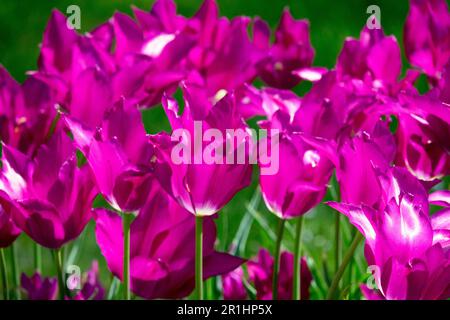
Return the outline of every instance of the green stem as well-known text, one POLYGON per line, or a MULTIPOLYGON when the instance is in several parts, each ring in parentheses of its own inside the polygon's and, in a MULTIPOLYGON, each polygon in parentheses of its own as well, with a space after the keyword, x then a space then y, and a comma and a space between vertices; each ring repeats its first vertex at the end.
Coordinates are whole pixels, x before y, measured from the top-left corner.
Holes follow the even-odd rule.
POLYGON ((274 258, 273 274, 272 281, 273 279, 272 287, 272 296, 273 300, 277 300, 278 298, 278 275, 280 260, 280 255, 282 239, 285 226, 285 219, 280 219, 277 232, 276 245, 275 247, 274 258))
POLYGON ((13 284, 15 296, 16 299, 20 300, 21 298, 21 294, 19 285, 20 283, 18 268, 17 263, 17 257, 15 244, 13 243, 10 247, 10 258, 11 268, 13 276, 13 284))
POLYGON ((53 250, 53 255, 55 263, 55 265, 57 273, 59 293, 59 299, 64 301, 65 297, 65 285, 63 268, 62 249, 60 248, 58 249, 53 250))
POLYGON ((327 299, 329 300, 334 299, 336 291, 338 287, 341 278, 345 271, 347 266, 353 257, 356 249, 363 238, 362 234, 358 232, 355 236, 350 246, 350 247, 344 257, 342 262, 339 267, 333 279, 327 295, 327 299))
POLYGON ((0 270, 2 278, 3 290, 3 296, 4 300, 9 300, 9 289, 7 273, 6 262, 4 250, 6 250, 2 248, 1 250, 0 248, 0 270))
POLYGON ((335 224, 335 268, 334 270, 336 273, 339 267, 340 261, 340 259, 341 244, 340 237, 340 213, 336 213, 335 224))
POLYGON ((124 297, 123 295, 124 300, 131 300, 130 285, 130 228, 133 217, 132 213, 123 213, 123 228, 124 240, 123 245, 124 245, 123 268, 123 289, 124 297))
POLYGON ((196 297, 199 300, 203 300, 203 242, 203 217, 199 216, 195 216, 195 249, 196 247, 195 254, 195 275, 196 297))
POLYGON ((38 244, 35 241, 34 246, 34 263, 35 271, 39 273, 43 272, 42 271, 42 247, 38 244))
POLYGON ((299 216, 296 229, 295 240, 294 262, 293 285, 293 300, 301 300, 301 258, 302 242, 301 240, 302 236, 303 220, 304 222, 303 216, 299 216))

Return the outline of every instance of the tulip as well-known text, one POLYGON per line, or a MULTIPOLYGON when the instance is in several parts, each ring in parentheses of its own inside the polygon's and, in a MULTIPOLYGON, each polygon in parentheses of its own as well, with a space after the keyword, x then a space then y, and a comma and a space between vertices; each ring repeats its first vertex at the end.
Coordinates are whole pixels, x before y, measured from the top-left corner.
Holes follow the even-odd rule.
MULTIPOLYGON (((81 289, 76 295, 71 298, 74 300, 103 300, 105 296, 105 290, 102 285, 99 278, 99 270, 97 261, 93 261, 91 268, 84 275, 83 279, 76 278, 75 281, 80 281, 79 285, 83 285, 81 289)), ((77 282, 73 284, 78 284, 77 282)))
POLYGON ((248 34, 249 18, 240 16, 229 20, 223 17, 219 17, 219 10, 215 0, 205 0, 196 14, 188 22, 184 33, 193 36, 195 40, 195 46, 190 50, 186 61, 189 73, 186 79, 190 82, 194 82, 205 89, 209 98, 216 102, 227 93, 236 89, 246 82, 250 83, 257 75, 257 64, 264 56, 250 40, 248 34))
POLYGON ((30 236, 33 240, 46 247, 56 249, 71 240, 75 239, 81 233, 91 216, 91 205, 96 193, 89 167, 78 168, 75 150, 71 141, 62 131, 58 131, 50 141, 39 149, 36 158, 32 159, 17 150, 6 145, 3 146, 3 169, 0 176, 0 190, 8 196, 12 217, 17 226, 30 236))
MULTIPOLYGON (((385 174, 389 183, 385 185, 390 200, 384 208, 377 209, 363 205, 359 205, 331 203, 330 205, 348 217, 350 221, 362 234, 366 240, 365 255, 369 265, 375 266, 374 278, 379 291, 377 296, 381 294, 385 299, 448 299, 450 295, 449 260, 446 251, 449 244, 449 240, 448 209, 430 218, 429 213, 428 195, 418 180, 411 176, 405 169, 397 168, 385 174)), ((363 287, 363 292, 368 291, 363 287)))
POLYGON ((231 272, 222 276, 222 285, 224 300, 243 300, 247 299, 247 291, 243 283, 244 276, 244 272, 241 266, 231 272))
POLYGON ((399 125, 397 135, 398 146, 397 163, 404 166, 420 180, 429 181, 442 178, 450 173, 450 146, 447 138, 450 134, 450 107, 447 105, 431 98, 423 97, 409 96, 405 95, 400 97, 404 108, 398 113, 399 121, 399 125))
POLYGON ((384 36, 382 29, 374 29, 370 30, 365 27, 361 32, 360 39, 347 39, 337 61, 336 70, 340 78, 349 77, 363 80, 367 77, 370 77, 375 87, 384 87, 395 84, 401 72, 401 55, 399 46, 394 36, 384 36))
MULTIPOLYGON (((294 262, 300 261, 301 252, 301 237, 303 221, 303 215, 320 203, 327 190, 327 185, 332 173, 333 166, 326 153, 307 142, 302 134, 293 131, 289 113, 295 114, 295 110, 291 110, 287 108, 281 108, 273 115, 271 121, 261 123, 262 127, 282 129, 281 133, 269 134, 268 140, 276 139, 277 149, 270 150, 271 153, 277 152, 278 170, 275 174, 271 175, 260 174, 260 185, 263 198, 269 210, 280 218, 274 255, 275 256, 273 284, 273 299, 277 299, 278 279, 278 271, 281 240, 283 235, 285 220, 298 217, 296 232, 294 262)), ((299 264, 295 263, 293 281, 294 299, 299 299, 301 294, 300 289, 299 264)), ((264 169, 264 164, 260 162, 260 169, 264 169)))
POLYGON ((258 18, 256 20, 253 28, 255 45, 268 54, 258 65, 258 71, 259 75, 264 82, 270 86, 282 89, 290 89, 296 86, 300 82, 300 78, 292 73, 294 71, 310 67, 314 58, 315 53, 310 41, 309 30, 309 24, 307 20, 298 20, 294 19, 289 10, 285 9, 282 15, 278 26, 275 32, 275 41, 271 46, 270 41, 271 32, 269 27, 266 22, 258 18))
POLYGON ((21 278, 21 288, 26 292, 28 300, 55 300, 57 296, 58 290, 58 283, 56 278, 49 278, 43 277, 38 273, 34 273, 33 276, 29 277, 22 273, 21 278))
POLYGON ((0 191, 0 248, 5 248, 10 246, 20 234, 21 230, 17 227, 12 218, 10 213, 12 209, 7 195, 0 191))
POLYGON ((44 82, 34 76, 28 77, 22 85, 19 85, 7 72, 4 68, 0 66, 0 140, 4 143, 19 150, 24 153, 34 155, 41 144, 45 143, 50 132, 53 120, 56 115, 55 105, 56 101, 55 95, 51 88, 44 82))
MULTIPOLYGON (((154 153, 153 147, 150 143, 143 126, 140 112, 133 106, 126 105, 124 100, 113 108, 103 122, 99 133, 91 130, 71 117, 66 117, 66 122, 73 132, 76 142, 84 153, 93 172, 100 191, 113 208, 123 213, 123 227, 126 234, 124 241, 125 252, 124 257, 124 263, 128 266, 129 260, 128 256, 129 250, 129 230, 131 221, 133 217, 132 213, 140 209, 144 204, 153 180, 152 168, 154 153)), ((128 273, 126 269, 124 280, 127 289, 129 284, 128 273)), ((125 293, 127 300, 129 297, 129 290, 125 289, 125 293)))
POLYGON ((203 217, 213 215, 229 202, 238 191, 250 184, 252 169, 250 162, 250 154, 252 150, 252 137, 237 110, 234 96, 227 95, 215 104, 209 102, 207 92, 201 87, 193 85, 184 85, 185 107, 182 115, 178 115, 178 105, 174 99, 167 97, 163 98, 163 105, 167 114, 173 130, 172 138, 162 133, 152 138, 156 147, 156 165, 155 174, 163 187, 186 209, 196 216, 197 272, 197 287, 201 294, 202 287, 201 238, 203 217), (208 142, 203 140, 203 130, 210 130, 211 135, 208 142), (247 161, 240 158, 241 152, 249 150, 247 161), (236 132, 243 133, 243 140, 236 132), (230 135, 229 130, 235 132, 230 135), (175 146, 174 141, 179 141, 175 146))
POLYGON ((60 293, 62 299, 64 294, 64 282, 62 276, 62 260, 60 254, 60 248, 66 243, 78 237, 91 218, 91 206, 96 194, 96 190, 91 173, 88 167, 78 168, 76 154, 71 139, 62 131, 58 131, 47 144, 41 146, 34 160, 15 149, 5 145, 3 147, 3 169, 0 175, 0 190, 2 194, 7 194, 7 198, 3 196, 2 201, 9 201, 10 212, 16 225, 40 245, 53 249, 59 277, 60 293))
MULTIPOLYGON (((264 249, 260 249, 257 261, 250 261, 247 263, 248 272, 251 283, 253 283, 256 290, 256 298, 262 300, 268 300, 273 299, 272 290, 272 282, 273 272, 272 274, 274 260, 270 255, 268 251, 264 249)), ((284 300, 288 300, 293 298, 293 292, 292 281, 294 274, 294 255, 286 251, 281 253, 280 262, 280 280, 278 286, 279 299, 284 300)), ((309 290, 312 280, 312 276, 306 262, 306 258, 301 258, 301 273, 301 299, 309 299, 309 290)))
POLYGON ((410 3, 410 8, 404 28, 404 42, 406 55, 411 64, 422 69, 424 73, 430 77, 433 83, 440 78, 443 68, 448 62, 450 58, 450 15, 448 11, 448 6, 445 0, 435 0, 431 1, 421 0, 412 0, 410 3))
MULTIPOLYGON (((180 206, 160 186, 154 183, 149 193, 147 202, 131 225, 131 250, 130 255, 131 289, 133 293, 147 299, 170 298, 183 298, 190 294, 194 288, 195 272, 194 268, 195 254, 195 219, 189 212, 180 206)), ((111 272, 120 279, 123 274, 122 257, 124 252, 122 247, 123 235, 121 228, 120 217, 112 212, 99 208, 95 213, 97 242, 111 272)), ((241 264, 244 260, 224 253, 216 252, 214 246, 216 231, 214 223, 209 216, 203 219, 204 229, 204 248, 203 253, 204 279, 229 272, 241 264)))

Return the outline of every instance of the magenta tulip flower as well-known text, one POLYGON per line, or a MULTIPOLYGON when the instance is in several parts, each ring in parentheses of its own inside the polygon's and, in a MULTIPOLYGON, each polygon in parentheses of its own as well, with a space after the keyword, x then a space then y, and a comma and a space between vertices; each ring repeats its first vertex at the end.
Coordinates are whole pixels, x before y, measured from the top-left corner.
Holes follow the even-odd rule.
POLYGON ((164 92, 174 92, 179 82, 185 78, 187 73, 183 65, 184 60, 194 44, 194 39, 182 32, 183 22, 177 23, 174 4, 170 1, 157 1, 150 13, 135 9, 135 14, 138 20, 139 24, 127 15, 120 13, 116 13, 113 18, 113 22, 116 45, 114 57, 120 69, 114 76, 113 82, 114 86, 114 100, 116 101, 122 97, 139 105, 150 107, 159 103, 164 92), (173 25, 168 25, 170 20, 173 25))
MULTIPOLYGON (((268 251, 264 249, 260 249, 257 261, 248 261, 248 272, 250 280, 256 289, 257 299, 262 300, 268 300, 272 299, 272 282, 273 266, 274 260, 268 251)), ((284 300, 288 300, 292 299, 292 282, 294 267, 294 255, 286 251, 281 253, 280 262, 280 268, 278 288, 279 299, 284 300)), ((312 280, 312 275, 309 269, 305 258, 301 258, 301 295, 302 299, 309 299, 309 290, 312 280)))
POLYGON ((222 276, 222 288, 224 300, 247 300, 247 291, 243 283, 245 275, 242 267, 238 267, 238 268, 234 270, 229 273, 222 276))
POLYGON ((5 248, 11 245, 20 234, 21 230, 16 226, 12 219, 11 214, 11 205, 9 201, 8 196, 1 191, 0 192, 0 248, 5 248))
POLYGON ((85 166, 78 168, 76 154, 72 142, 64 132, 58 131, 47 144, 43 145, 38 151, 36 158, 32 159, 15 149, 5 145, 3 147, 3 169, 0 176, 0 190, 8 196, 12 216, 16 225, 31 237, 35 241, 43 246, 50 248, 58 248, 69 241, 78 237, 91 217, 91 205, 96 194, 96 190, 90 169, 85 166))
POLYGON ((434 79, 440 79, 443 68, 449 61, 450 57, 450 15, 446 0, 411 0, 409 13, 404 28, 404 42, 406 55, 411 64, 422 69, 425 74, 434 79))
MULTIPOLYGON (((147 299, 168 298, 183 298, 190 294, 194 288, 195 226, 194 217, 181 207, 159 186, 155 182, 147 196, 147 202, 131 225, 131 248, 130 259, 131 291, 137 295, 147 299)), ((123 267, 122 262, 123 249, 122 247, 123 237, 121 221, 120 217, 115 213, 100 209, 96 213, 96 234, 97 242, 107 262, 109 268, 116 277, 122 278, 123 267)), ((223 253, 214 251, 214 244, 216 237, 216 229, 213 221, 210 217, 204 219, 204 246, 203 255, 204 279, 229 272, 243 263, 242 259, 223 253)))
POLYGON ((337 61, 336 68, 339 78, 349 77, 364 80, 367 78, 371 79, 372 85, 376 88, 391 86, 396 83, 401 71, 401 54, 399 46, 394 36, 385 36, 381 29, 375 29, 371 30, 364 28, 361 32, 360 39, 347 39, 337 61))
POLYGON ((294 19, 289 10, 285 9, 282 15, 278 26, 275 32, 275 40, 273 44, 270 44, 271 31, 267 23, 259 18, 256 19, 253 30, 254 34, 254 44, 261 50, 267 52, 267 57, 262 60, 258 65, 258 71, 259 75, 264 82, 270 86, 282 89, 290 89, 296 86, 300 82, 300 78, 293 73, 294 71, 309 68, 313 61, 315 53, 310 41, 309 28, 309 22, 306 20, 298 20, 294 19))
POLYGON ((442 178, 450 173, 450 145, 448 139, 450 135, 450 107, 444 103, 425 97, 420 97, 402 96, 402 103, 404 107, 398 114, 399 120, 399 125, 397 133, 398 149, 397 162, 407 168, 418 178, 425 181, 429 181, 442 178))
POLYGON ((56 99, 55 95, 51 88, 44 82, 33 76, 29 76, 22 85, 19 85, 8 73, 4 68, 0 66, 0 140, 4 143, 19 150, 25 154, 34 155, 38 147, 45 142, 50 131, 51 125, 56 113, 55 107, 56 99))
MULTIPOLYGON (((418 180, 413 177, 404 169, 399 168, 382 174, 385 181, 383 185, 390 199, 384 208, 376 209, 364 205, 360 206, 342 203, 331 203, 330 205, 348 217, 351 223, 355 225, 364 236, 366 240, 365 255, 369 265, 374 267, 374 276, 379 295, 372 296, 366 294, 367 298, 382 296, 387 299, 448 299, 450 295, 450 261, 447 253, 449 244, 450 228, 448 210, 438 213, 430 219, 429 210, 428 195, 418 180)), ((367 292, 367 288, 363 287, 363 292, 367 292)))
POLYGON ((262 59, 263 55, 250 40, 248 30, 250 18, 239 16, 229 20, 224 17, 219 17, 219 10, 215 0, 205 0, 196 14, 188 22, 185 33, 194 37, 195 45, 189 52, 186 63, 189 70, 188 80, 205 88, 208 96, 216 102, 226 93, 236 89, 247 82, 251 82, 257 75, 256 65, 262 59))
POLYGON ((383 123, 379 123, 375 132, 371 136, 368 132, 363 132, 346 141, 339 147, 336 161, 336 176, 340 187, 341 199, 342 202, 358 205, 363 204, 377 208, 385 205, 387 200, 384 195, 383 187, 378 176, 380 171, 388 170, 390 165, 393 161, 396 149, 394 138, 383 123))
POLYGON ((277 159, 278 163, 277 171, 272 174, 264 174, 262 170, 267 166, 260 161, 259 165, 261 169, 260 180, 260 186, 264 201, 271 212, 283 219, 293 218, 304 214, 320 203, 327 190, 327 185, 332 173, 333 165, 326 153, 307 142, 302 134, 291 131, 287 118, 289 116, 280 109, 273 117, 272 121, 268 122, 260 122, 264 128, 276 129, 283 130, 279 133, 271 134, 267 139, 271 142, 266 145, 275 146, 277 143, 276 149, 266 150, 267 153, 278 151, 277 159), (278 141, 272 143, 273 138, 278 141))
POLYGON ((50 278, 42 277, 39 273, 35 273, 33 276, 29 277, 22 273, 21 278, 21 288, 26 292, 27 299, 32 300, 56 300, 58 291, 58 283, 56 278, 50 278))
POLYGON ((105 297, 105 290, 102 285, 100 281, 99 274, 98 261, 93 261, 91 268, 84 274, 82 279, 75 279, 80 282, 81 289, 74 297, 73 295, 72 300, 103 300, 105 297))
POLYGON ((158 162, 163 163, 155 172, 161 184, 182 206, 195 215, 200 216, 210 216, 222 209, 232 198, 236 193, 250 184, 252 171, 252 165, 247 157, 240 163, 238 157, 241 151, 252 152, 252 141, 248 138, 241 139, 236 135, 227 134, 227 130, 238 130, 243 134, 247 133, 248 128, 241 118, 237 111, 234 96, 228 95, 214 105, 209 102, 203 89, 193 86, 184 86, 185 104, 183 115, 178 116, 178 105, 174 99, 167 97, 162 101, 173 130, 172 138, 165 134, 161 134, 153 138, 156 145, 158 162), (202 132, 207 132, 208 128, 214 130, 214 136, 205 141, 202 136, 202 132), (233 161, 229 162, 229 155, 233 156, 233 161), (227 143, 234 147, 227 149, 227 143), (198 146, 194 145, 200 139, 198 146))
POLYGON ((74 135, 75 141, 86 157, 89 165, 92 169, 99 189, 102 194, 115 209, 125 212, 137 211, 146 202, 147 194, 153 179, 152 166, 154 151, 143 126, 140 112, 133 106, 128 106, 122 101, 110 111, 104 120, 100 130, 96 131, 91 130, 79 122, 70 117, 66 117, 66 122, 74 135))
POLYGON ((441 80, 439 82, 438 86, 439 94, 439 98, 443 103, 450 104, 450 61, 445 67, 443 71, 441 80))

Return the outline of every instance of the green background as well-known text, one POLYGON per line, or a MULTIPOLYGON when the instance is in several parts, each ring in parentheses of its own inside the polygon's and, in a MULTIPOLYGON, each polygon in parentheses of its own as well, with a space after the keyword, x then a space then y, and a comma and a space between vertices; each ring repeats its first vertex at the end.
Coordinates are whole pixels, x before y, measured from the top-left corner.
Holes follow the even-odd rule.
MULTIPOLYGON (((381 7, 381 22, 386 34, 395 34, 403 50, 402 37, 403 26, 408 10, 408 2, 404 0, 367 1, 359 0, 334 1, 324 0, 269 1, 258 0, 218 0, 221 14, 230 17, 238 15, 259 16, 268 21, 272 28, 276 26, 283 8, 289 6, 295 18, 309 18, 312 43, 316 51, 315 65, 332 68, 346 37, 358 37, 361 29, 369 16, 365 11, 369 5, 375 4, 381 7)), ((153 1, 137 1, 47 0, 43 1, 29 0, 3 0, 0 5, 0 61, 18 81, 23 82, 27 71, 36 69, 36 64, 39 51, 38 47, 52 8, 57 8, 65 13, 68 6, 74 3, 81 8, 81 18, 82 32, 87 32, 110 17, 116 10, 131 14, 130 5, 149 10, 153 1)), ((228 250, 233 242, 238 245, 238 253, 245 258, 252 258, 261 246, 272 251, 274 246, 274 233, 276 229, 276 218, 266 210, 262 202, 254 206, 254 210, 247 210, 250 199, 254 193, 257 183, 256 171, 252 186, 241 192, 220 212, 217 222, 218 230, 217 247, 222 250, 228 250)), ((313 272, 315 279, 312 288, 312 298, 323 298, 335 268, 335 231, 336 213, 322 204, 306 216, 303 237, 309 265, 313 272)), ((99 250, 95 243, 93 222, 91 223, 80 238, 66 247, 66 258, 72 257, 73 263, 86 270, 94 258, 99 260, 102 273, 102 280, 108 288, 111 278, 99 250)), ((369 276, 360 246, 351 267, 352 272, 347 272, 341 285, 342 293, 341 298, 360 299, 358 285, 369 276)), ((31 241, 23 234, 15 244, 19 257, 19 269, 29 274, 33 272, 33 251, 31 241)), ((167 122, 160 107, 143 113, 146 129, 152 133, 168 128, 167 122)), ((187 16, 192 16, 201 4, 201 0, 177 0, 178 12, 187 16)), ((341 252, 347 248, 355 231, 342 216, 341 220, 341 252)), ((289 221, 283 244, 284 249, 292 250, 294 223, 289 221)), ((44 249, 44 275, 55 275, 51 256, 48 250, 44 249)), ((208 298, 218 298, 217 279, 208 281, 208 298)), ((337 199, 339 194, 333 180, 325 200, 337 199)), ((306 83, 297 88, 297 92, 302 93, 308 88, 306 83)), ((408 65, 404 59, 404 68, 408 65)))

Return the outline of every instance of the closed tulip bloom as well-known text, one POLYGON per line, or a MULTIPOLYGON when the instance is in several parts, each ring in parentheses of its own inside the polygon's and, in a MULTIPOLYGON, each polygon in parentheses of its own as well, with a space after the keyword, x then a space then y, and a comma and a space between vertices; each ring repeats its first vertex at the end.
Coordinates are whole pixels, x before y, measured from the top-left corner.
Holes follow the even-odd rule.
POLYGON ((77 167, 76 151, 69 137, 63 131, 58 131, 47 144, 41 146, 34 160, 9 146, 3 145, 3 169, 0 176, 0 190, 8 196, 11 207, 11 212, 14 222, 35 241, 43 246, 50 248, 58 248, 69 241, 78 237, 91 217, 91 207, 93 200, 97 193, 91 172, 88 166, 77 167))
MULTIPOLYGON (((131 248, 130 261, 131 289, 133 293, 147 299, 170 298, 182 298, 188 296, 194 288, 195 218, 176 203, 161 187, 154 184, 148 195, 148 201, 131 225, 131 248)), ((111 271, 117 278, 122 278, 123 267, 122 262, 123 250, 122 246, 123 238, 121 219, 116 213, 100 209, 96 213, 96 239, 111 271)), ((225 253, 221 253, 214 250, 214 244, 216 237, 216 229, 212 218, 204 218, 204 246, 203 257, 204 279, 229 272, 239 266, 244 260, 225 253)))

